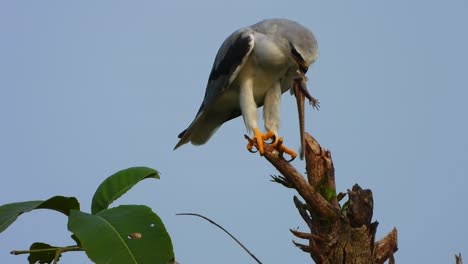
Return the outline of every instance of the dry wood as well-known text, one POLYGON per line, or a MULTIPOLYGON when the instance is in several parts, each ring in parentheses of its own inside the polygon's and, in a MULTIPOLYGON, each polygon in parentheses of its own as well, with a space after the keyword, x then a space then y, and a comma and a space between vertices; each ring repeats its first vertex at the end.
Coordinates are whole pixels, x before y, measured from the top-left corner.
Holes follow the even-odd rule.
MULTIPOLYGON (((357 185, 347 192, 348 201, 341 205, 338 200, 343 198, 343 194, 338 198, 336 193, 335 174, 333 163, 330 151, 326 150, 310 135, 304 132, 303 116, 304 106, 304 98, 316 101, 307 91, 305 84, 305 76, 294 77, 293 89, 297 99, 301 134, 301 151, 305 155, 307 179, 294 167, 282 157, 282 154, 268 144, 264 144, 264 157, 280 172, 282 176, 273 176, 273 181, 277 182, 288 188, 294 188, 305 202, 294 196, 294 203, 304 221, 309 229, 309 232, 301 232, 297 230, 289 230, 298 238, 308 240, 308 245, 294 242, 301 250, 308 252, 315 263, 346 264, 350 263, 367 264, 379 264, 388 261, 394 263, 394 253, 398 250, 396 228, 381 240, 375 242, 375 236, 378 223, 372 222, 373 206, 372 192, 357 185)), ((246 136, 249 141, 255 145, 250 138, 246 136)))

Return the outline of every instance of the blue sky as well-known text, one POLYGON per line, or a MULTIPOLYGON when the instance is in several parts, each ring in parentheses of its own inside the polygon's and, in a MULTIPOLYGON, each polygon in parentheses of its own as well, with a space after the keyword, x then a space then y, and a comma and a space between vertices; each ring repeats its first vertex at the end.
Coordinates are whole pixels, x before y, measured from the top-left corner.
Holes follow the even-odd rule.
MULTIPOLYGON (((395 257, 399 263, 451 263, 455 253, 468 254, 468 207, 464 193, 468 184, 467 169, 468 99, 468 36, 466 32, 468 5, 465 1, 285 1, 281 2, 240 0, 223 3, 219 1, 75 1, 1 1, 0 6, 0 165, 2 184, 0 204, 48 198, 55 195, 77 196, 84 211, 89 211, 92 195, 99 184, 112 173, 131 166, 149 166, 161 171, 161 181, 143 181, 115 204, 146 204, 161 216, 172 237, 177 258, 182 263, 253 263, 251 259, 222 232, 200 219, 176 216, 179 212, 195 212, 208 216, 232 232, 265 263, 308 263, 309 257, 293 246, 288 228, 306 229, 292 203, 293 192, 269 182, 269 175, 278 173, 265 160, 245 150, 245 126, 240 118, 223 125, 207 144, 199 147, 187 145, 173 152, 177 134, 188 126, 199 107, 214 57, 222 41, 233 31, 266 18, 281 17, 293 19, 311 29, 318 40, 320 56, 309 72, 309 90, 321 103, 320 111, 306 109, 307 128, 334 157, 338 191, 345 191, 355 183, 374 191, 374 219, 379 221, 378 239, 397 226, 399 233, 399 250, 395 257)), ((0 235, 0 258, 3 263, 25 263, 27 257, 8 255, 12 249, 27 249, 32 242, 41 241, 56 245, 72 245, 63 215, 48 211, 36 211, 22 216, 7 230, 0 235)), ((299 145, 296 109, 293 97, 286 93, 283 97, 281 134, 289 146, 297 149, 299 145)), ((66 253, 61 260, 65 263, 90 263, 84 253, 66 253)), ((303 171, 304 162, 297 160, 293 164, 303 171)))

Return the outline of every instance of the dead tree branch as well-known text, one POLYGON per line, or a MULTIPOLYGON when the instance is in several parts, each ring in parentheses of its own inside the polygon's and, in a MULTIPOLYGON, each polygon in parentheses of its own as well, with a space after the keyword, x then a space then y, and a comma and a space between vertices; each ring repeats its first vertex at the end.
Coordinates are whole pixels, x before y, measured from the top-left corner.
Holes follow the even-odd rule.
POLYGON ((292 234, 298 238, 308 240, 308 245, 292 242, 303 251, 310 253, 311 257, 316 263, 343 264, 351 263, 370 264, 379 264, 388 261, 394 263, 394 253, 398 250, 397 239, 397 229, 393 230, 381 240, 375 242, 375 236, 378 223, 372 222, 373 208, 373 199, 372 192, 367 189, 363 189, 357 184, 347 192, 348 200, 342 205, 338 202, 343 198, 344 194, 337 195, 336 190, 334 167, 330 151, 325 149, 310 135, 304 132, 304 98, 307 97, 314 105, 318 102, 308 94, 305 84, 305 76, 297 76, 293 82, 293 89, 297 99, 299 113, 301 134, 301 151, 305 155, 307 179, 294 167, 287 161, 270 145, 264 144, 264 157, 280 172, 282 176, 274 176, 272 180, 288 188, 294 188, 305 202, 294 196, 294 203, 304 221, 310 230, 306 232, 291 230, 292 234))

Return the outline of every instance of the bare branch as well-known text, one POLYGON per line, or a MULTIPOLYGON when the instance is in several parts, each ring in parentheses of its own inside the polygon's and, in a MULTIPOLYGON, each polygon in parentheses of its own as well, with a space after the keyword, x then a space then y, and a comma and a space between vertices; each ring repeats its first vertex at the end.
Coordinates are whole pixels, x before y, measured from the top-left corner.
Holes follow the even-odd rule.
POLYGON ((393 254, 398 250, 397 233, 397 229, 395 227, 390 233, 380 240, 374 243, 374 263, 379 264, 383 264, 386 260, 390 260, 390 262, 393 258, 393 254))
POLYGON ((295 205, 299 212, 299 213, 303 219, 306 223, 309 228, 311 228, 312 224, 312 220, 310 215, 309 214, 306 209, 307 205, 305 204, 296 197, 298 196, 294 196, 293 199, 295 205))
POLYGON ((272 181, 280 184, 287 188, 293 188, 293 187, 287 180, 284 176, 280 175, 270 175, 272 179, 270 180, 272 181))
POLYGON ((294 234, 296 237, 304 239, 308 239, 308 240, 312 239, 317 242, 324 242, 328 241, 324 238, 320 236, 314 234, 301 232, 294 230, 290 229, 290 232, 294 234))
POLYGON ((335 217, 338 211, 326 200, 320 194, 313 186, 308 184, 308 183, 300 173, 288 162, 279 156, 277 151, 273 147, 268 144, 264 144, 264 156, 287 180, 294 187, 309 206, 321 216, 326 218, 335 217))

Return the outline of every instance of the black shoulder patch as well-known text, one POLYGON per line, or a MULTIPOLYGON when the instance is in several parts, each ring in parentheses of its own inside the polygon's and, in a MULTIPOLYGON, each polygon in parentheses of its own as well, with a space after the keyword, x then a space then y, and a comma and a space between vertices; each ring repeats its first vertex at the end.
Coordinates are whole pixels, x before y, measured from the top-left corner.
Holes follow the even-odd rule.
POLYGON ((243 59, 250 50, 250 46, 251 38, 250 36, 244 36, 240 35, 236 41, 231 45, 225 54, 223 59, 218 63, 217 67, 213 67, 209 77, 209 81, 218 79, 221 75, 228 75, 234 72, 236 68, 240 65, 243 59))

